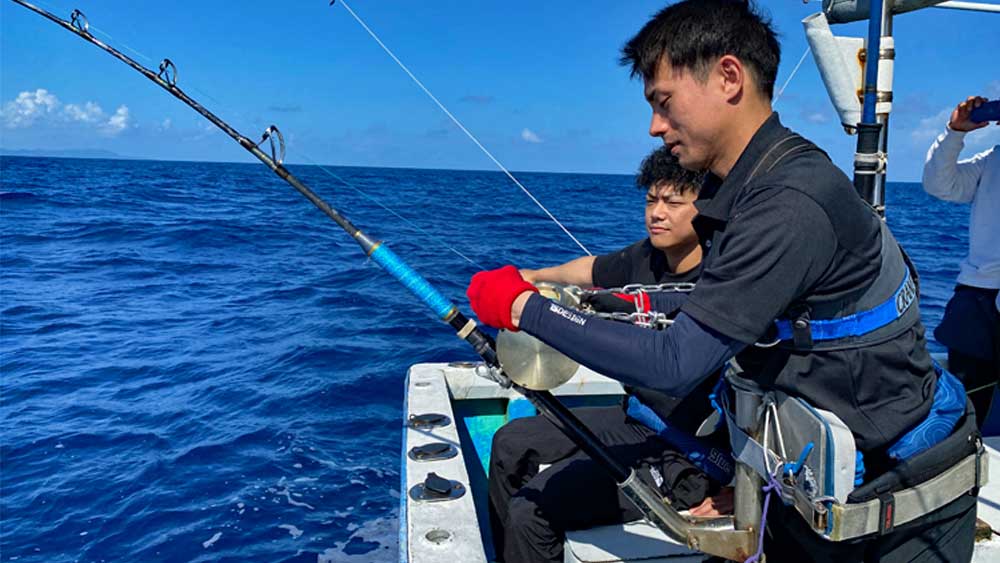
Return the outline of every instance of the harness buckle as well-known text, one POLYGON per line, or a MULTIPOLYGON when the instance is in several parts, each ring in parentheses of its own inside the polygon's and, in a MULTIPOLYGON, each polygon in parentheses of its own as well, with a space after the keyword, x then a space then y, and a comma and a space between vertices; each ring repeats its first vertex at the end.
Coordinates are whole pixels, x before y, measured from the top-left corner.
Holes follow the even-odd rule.
POLYGON ((883 535, 892 531, 895 519, 895 496, 891 493, 886 493, 878 496, 880 505, 879 520, 878 524, 879 526, 878 531, 879 535, 883 535))
POLYGON ((793 319, 791 324, 793 341, 794 345, 799 348, 812 347, 814 344, 811 327, 811 320, 809 308, 804 308, 799 311, 797 316, 793 319))

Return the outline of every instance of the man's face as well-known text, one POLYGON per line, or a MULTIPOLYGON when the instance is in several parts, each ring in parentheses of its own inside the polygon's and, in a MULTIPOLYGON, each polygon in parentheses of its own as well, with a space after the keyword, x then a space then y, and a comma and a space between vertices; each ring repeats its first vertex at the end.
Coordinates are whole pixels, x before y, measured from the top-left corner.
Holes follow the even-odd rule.
POLYGON ((727 110, 726 104, 711 73, 704 83, 700 82, 689 69, 675 68, 664 58, 653 78, 645 82, 645 96, 652 109, 652 118, 649 131, 650 135, 661 138, 684 168, 691 170, 708 170, 716 157, 718 140, 727 110))
POLYGON ((660 183, 650 188, 646 196, 645 221, 652 245, 657 249, 664 250, 696 244, 698 239, 691 222, 697 212, 694 202, 697 197, 693 191, 689 191, 683 194, 678 193, 671 184, 660 183))

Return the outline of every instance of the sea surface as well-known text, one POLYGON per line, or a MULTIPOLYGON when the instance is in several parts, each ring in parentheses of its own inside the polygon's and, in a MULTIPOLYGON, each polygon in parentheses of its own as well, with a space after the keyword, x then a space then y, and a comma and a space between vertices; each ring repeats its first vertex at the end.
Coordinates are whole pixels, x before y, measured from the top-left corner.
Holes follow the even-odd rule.
MULTIPOLYGON (((363 562, 396 560, 402 391, 407 367, 414 363, 474 359, 464 343, 364 256, 344 232, 262 165, 244 164, 1 157, 0 170, 0 561, 125 561, 363 562)), ((474 271, 510 263, 531 268, 572 259, 583 252, 501 173, 487 172, 291 166, 293 172, 362 228, 385 241, 467 312, 464 288, 474 271)), ((523 173, 518 176, 594 254, 612 251, 642 237, 643 194, 629 176, 523 173)), ((888 185, 888 220, 920 269, 924 323, 937 326, 966 248, 968 207, 935 201, 914 184, 888 185)))

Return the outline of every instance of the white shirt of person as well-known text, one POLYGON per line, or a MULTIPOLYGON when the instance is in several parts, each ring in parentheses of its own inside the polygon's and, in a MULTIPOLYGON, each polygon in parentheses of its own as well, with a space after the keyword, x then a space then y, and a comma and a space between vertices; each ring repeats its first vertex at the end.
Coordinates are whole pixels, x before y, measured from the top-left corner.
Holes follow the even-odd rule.
MULTIPOLYGON (((942 200, 961 203, 971 203, 969 230, 969 253, 961 263, 957 283, 974 287, 990 289, 1000 288, 1000 144, 960 162, 958 158, 963 146, 966 133, 947 128, 930 147, 923 172, 923 187, 927 193, 942 200)), ((1000 311, 1000 294, 995 304, 1000 311)))

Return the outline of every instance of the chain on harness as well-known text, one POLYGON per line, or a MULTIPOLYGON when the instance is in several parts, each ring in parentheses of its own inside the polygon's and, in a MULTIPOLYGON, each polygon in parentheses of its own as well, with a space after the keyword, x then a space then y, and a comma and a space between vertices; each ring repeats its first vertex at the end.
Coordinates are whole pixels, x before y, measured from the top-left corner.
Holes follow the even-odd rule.
POLYGON ((633 324, 640 327, 661 330, 673 324, 673 319, 666 313, 649 310, 649 294, 656 293, 691 293, 695 288, 696 284, 691 282, 659 283, 655 284, 629 284, 616 288, 596 288, 579 290, 579 297, 584 304, 582 311, 595 317, 633 324), (631 296, 636 310, 632 312, 617 311, 613 312, 605 312, 597 311, 589 304, 592 299, 600 295, 612 295, 616 297, 623 295, 631 296))

